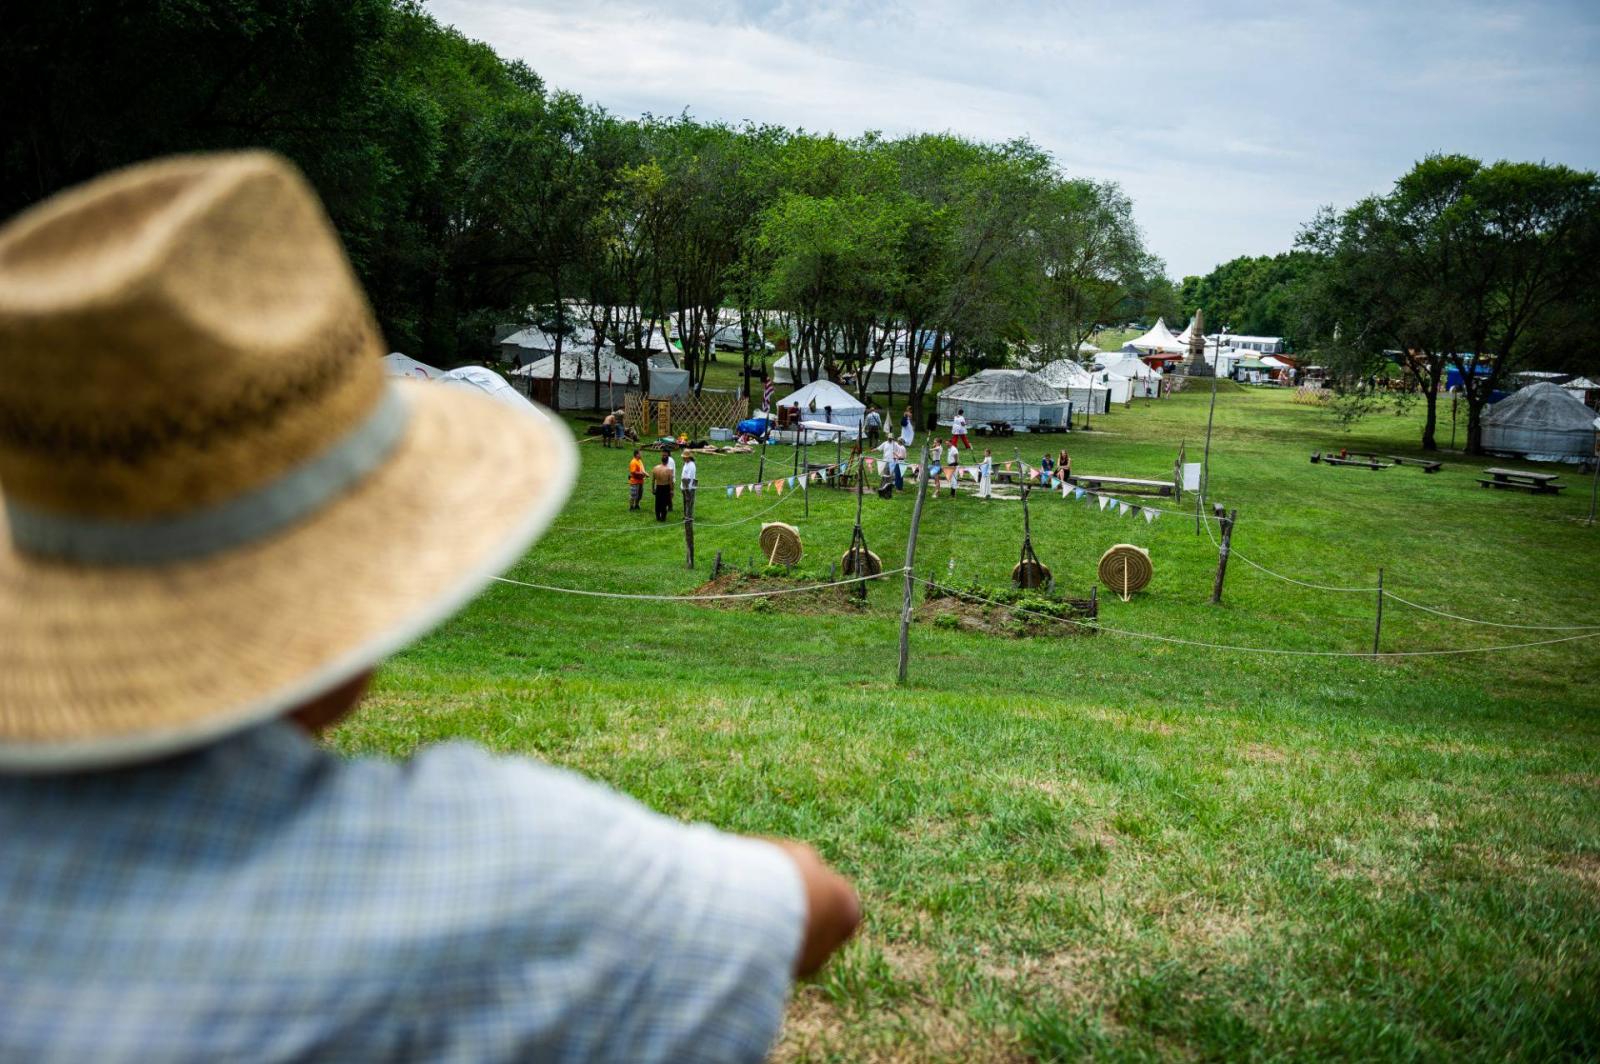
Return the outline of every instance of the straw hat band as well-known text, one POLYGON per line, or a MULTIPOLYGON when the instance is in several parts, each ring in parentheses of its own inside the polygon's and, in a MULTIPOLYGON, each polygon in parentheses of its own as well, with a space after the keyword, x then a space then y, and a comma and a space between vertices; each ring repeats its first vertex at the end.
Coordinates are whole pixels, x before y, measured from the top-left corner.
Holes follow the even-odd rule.
POLYGON ((90 564, 130 565, 167 563, 202 557, 259 540, 319 510, 381 465, 403 437, 408 421, 408 407, 396 388, 385 386, 373 411, 350 431, 317 456, 232 499, 185 514, 138 521, 87 518, 43 511, 9 496, 4 500, 13 547, 36 556, 90 564))

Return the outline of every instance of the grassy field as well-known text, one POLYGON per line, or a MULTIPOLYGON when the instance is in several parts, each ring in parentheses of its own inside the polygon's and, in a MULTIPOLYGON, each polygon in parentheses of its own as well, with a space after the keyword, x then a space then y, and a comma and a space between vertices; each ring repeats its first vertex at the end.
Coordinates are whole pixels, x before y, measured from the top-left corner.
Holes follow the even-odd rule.
MULTIPOLYGON (((1031 504, 1034 544, 1065 595, 1087 594, 1102 551, 1120 541, 1148 547, 1156 568, 1150 589, 1127 603, 1101 595, 1101 622, 1136 635, 1085 634, 1062 624, 1025 637, 960 630, 924 605, 912 630, 910 683, 894 683, 900 585, 873 587, 866 605, 804 596, 738 608, 580 598, 502 584, 385 668, 366 708, 334 737, 340 749, 399 753, 454 736, 576 767, 681 818, 808 839, 859 883, 868 913, 863 934, 819 981, 798 989, 777 1055, 782 1060, 1023 1060, 1281 1057, 1594 1059, 1600 1047, 1600 639, 1437 658, 1304 657, 1160 643, 1149 635, 1273 650, 1369 651, 1375 596, 1318 590, 1271 577, 1241 559, 1317 584, 1370 588, 1380 565, 1396 594, 1461 615, 1527 625, 1600 624, 1600 529, 1587 527, 1588 479, 1573 474, 1562 498, 1484 491, 1472 481, 1485 462, 1447 454, 1445 471, 1336 469, 1306 462, 1314 448, 1415 452, 1416 416, 1377 415, 1343 435, 1322 412, 1275 391, 1228 389, 1217 400, 1211 495, 1240 513, 1223 606, 1207 605, 1217 552, 1189 515, 1164 514, 1153 523, 1045 495, 1031 504)), ((703 489, 697 515, 698 571, 684 570, 681 531, 625 509, 624 453, 584 443, 581 481, 564 515, 510 576, 565 587, 683 594, 705 582, 715 552, 744 567, 763 519, 799 524, 807 546, 799 576, 824 578, 850 540, 854 498, 828 489, 755 497, 703 489)), ((1208 398, 1202 391, 1116 410, 1064 443, 1078 472, 1168 477, 1180 443, 1199 456, 1208 398)), ((1019 504, 930 498, 916 555, 919 575, 1004 589, 1021 542, 1019 504)), ((1484 648, 1574 634, 1471 625, 1388 603, 1382 632, 1385 651, 1484 648)), ((910 496, 865 500, 864 533, 889 567, 902 564, 910 496)), ((755 479, 756 457, 702 459, 703 485, 755 479)), ((1038 459, 1037 440, 996 445, 998 457, 1038 459)), ((791 469, 789 451, 772 450, 766 476, 791 469)))

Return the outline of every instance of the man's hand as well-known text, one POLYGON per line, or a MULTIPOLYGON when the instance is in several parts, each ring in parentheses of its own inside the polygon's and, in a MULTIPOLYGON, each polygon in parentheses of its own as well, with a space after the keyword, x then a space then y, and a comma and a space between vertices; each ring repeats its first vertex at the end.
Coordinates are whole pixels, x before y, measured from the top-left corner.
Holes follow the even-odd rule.
POLYGON ((796 976, 803 977, 814 974, 827 960, 856 930, 861 920, 860 899, 851 883, 827 866, 810 846, 790 840, 768 839, 791 857, 799 871, 806 896, 807 918, 800 949, 795 964, 796 976))

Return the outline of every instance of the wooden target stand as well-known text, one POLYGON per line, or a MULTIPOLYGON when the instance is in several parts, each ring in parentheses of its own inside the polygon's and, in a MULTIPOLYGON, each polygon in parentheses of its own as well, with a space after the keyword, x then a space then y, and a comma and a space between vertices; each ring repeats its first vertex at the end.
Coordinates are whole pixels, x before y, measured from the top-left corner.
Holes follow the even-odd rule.
POLYGON ((1021 490, 1021 498, 1024 523, 1024 537, 1021 548, 1019 561, 1013 569, 1011 576, 1014 586, 1021 589, 1051 588, 1053 581, 1051 570, 1038 559, 1031 542, 1031 529, 1028 506, 1028 498, 1031 488, 1024 483, 1021 490))
MULTIPOLYGON (((861 523, 865 470, 865 461, 858 455, 856 459, 856 511, 854 527, 850 544, 841 560, 841 572, 844 577, 875 577, 883 573, 883 565, 880 557, 868 548, 861 523)), ((867 581, 863 580, 854 585, 853 590, 858 597, 865 598, 867 593, 867 581)))

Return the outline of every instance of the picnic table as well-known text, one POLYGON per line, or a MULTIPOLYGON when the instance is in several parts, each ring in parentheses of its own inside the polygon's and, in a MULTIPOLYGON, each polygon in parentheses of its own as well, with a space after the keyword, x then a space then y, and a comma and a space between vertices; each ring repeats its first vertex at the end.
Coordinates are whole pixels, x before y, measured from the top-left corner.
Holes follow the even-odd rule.
POLYGON ((1485 477, 1480 477, 1477 482, 1481 485, 1498 489, 1515 489, 1524 490, 1537 494, 1557 494, 1565 487, 1557 482, 1558 474, 1530 472, 1495 467, 1491 467, 1484 470, 1485 477))
POLYGON ((1069 482, 1093 491, 1107 489, 1136 494, 1147 494, 1159 496, 1172 496, 1174 492, 1174 485, 1172 481, 1162 481, 1145 479, 1083 474, 1074 474, 1066 478, 1069 482))

